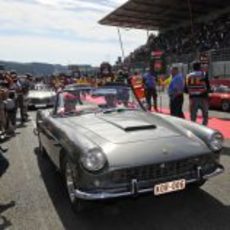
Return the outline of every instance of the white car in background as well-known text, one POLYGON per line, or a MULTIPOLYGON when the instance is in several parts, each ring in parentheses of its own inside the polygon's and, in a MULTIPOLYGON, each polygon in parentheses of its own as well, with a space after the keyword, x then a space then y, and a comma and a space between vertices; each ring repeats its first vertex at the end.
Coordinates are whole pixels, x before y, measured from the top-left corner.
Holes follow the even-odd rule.
POLYGON ((54 105, 55 96, 56 94, 48 85, 42 84, 36 84, 34 87, 34 89, 29 91, 28 98, 27 96, 28 106, 30 108, 43 108, 50 107, 54 105))

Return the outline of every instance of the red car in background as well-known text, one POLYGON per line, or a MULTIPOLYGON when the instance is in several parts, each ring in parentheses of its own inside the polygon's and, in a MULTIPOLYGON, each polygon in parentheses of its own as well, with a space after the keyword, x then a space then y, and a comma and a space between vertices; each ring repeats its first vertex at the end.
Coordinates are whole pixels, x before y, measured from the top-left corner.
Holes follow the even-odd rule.
POLYGON ((230 111, 230 88, 229 86, 221 85, 219 86, 213 86, 213 91, 209 96, 209 102, 210 108, 222 109, 224 111, 230 111))
POLYGON ((230 78, 225 78, 217 77, 213 77, 215 78, 210 80, 210 84, 213 86, 226 86, 230 87, 230 78))

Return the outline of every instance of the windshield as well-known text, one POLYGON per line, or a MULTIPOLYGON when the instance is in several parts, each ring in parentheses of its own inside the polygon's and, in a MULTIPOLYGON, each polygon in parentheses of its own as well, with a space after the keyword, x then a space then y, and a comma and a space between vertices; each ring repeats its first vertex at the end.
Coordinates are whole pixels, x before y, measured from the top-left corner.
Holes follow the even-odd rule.
POLYGON ((51 91, 51 90, 48 85, 40 84, 36 84, 33 89, 33 90, 38 91, 51 91))
POLYGON ((137 110, 141 109, 139 104, 130 87, 124 86, 115 86, 117 87, 109 86, 104 87, 94 88, 89 90, 79 89, 70 90, 66 90, 60 93, 58 97, 57 114, 62 115, 78 115, 86 113, 90 113, 103 112, 103 113, 118 112, 129 110, 137 110))
POLYGON ((82 90, 87 91, 92 89, 93 88, 89 85, 83 84, 70 84, 72 85, 68 85, 63 89, 66 90, 82 90))

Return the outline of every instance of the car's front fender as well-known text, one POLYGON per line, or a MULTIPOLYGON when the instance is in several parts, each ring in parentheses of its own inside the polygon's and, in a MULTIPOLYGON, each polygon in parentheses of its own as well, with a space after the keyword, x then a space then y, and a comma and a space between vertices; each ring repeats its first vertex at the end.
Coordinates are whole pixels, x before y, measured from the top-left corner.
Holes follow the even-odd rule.
POLYGON ((209 142, 213 134, 220 131, 211 129, 205 126, 198 124, 194 122, 179 118, 173 116, 165 115, 160 115, 161 117, 165 119, 173 125, 178 128, 187 135, 189 136, 190 135, 189 131, 194 135, 204 142, 205 144, 209 146, 209 142))

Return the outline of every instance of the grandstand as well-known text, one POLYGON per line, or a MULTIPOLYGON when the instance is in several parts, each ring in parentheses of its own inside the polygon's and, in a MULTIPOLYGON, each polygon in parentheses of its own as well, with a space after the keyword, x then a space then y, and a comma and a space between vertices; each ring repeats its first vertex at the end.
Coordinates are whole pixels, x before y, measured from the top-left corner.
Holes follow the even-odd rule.
POLYGON ((227 0, 217 1, 219 0, 208 0, 210 1, 201 0, 130 0, 100 21, 101 24, 122 27, 135 28, 149 30, 159 30, 159 35, 150 34, 146 43, 132 52, 129 56, 124 59, 125 63, 131 65, 143 63, 148 65, 150 55, 153 50, 161 50, 165 52, 167 64, 178 63, 182 63, 187 72, 189 68, 189 63, 199 58, 201 54, 206 53, 208 58, 210 76, 215 76, 230 77, 230 8, 227 0))

